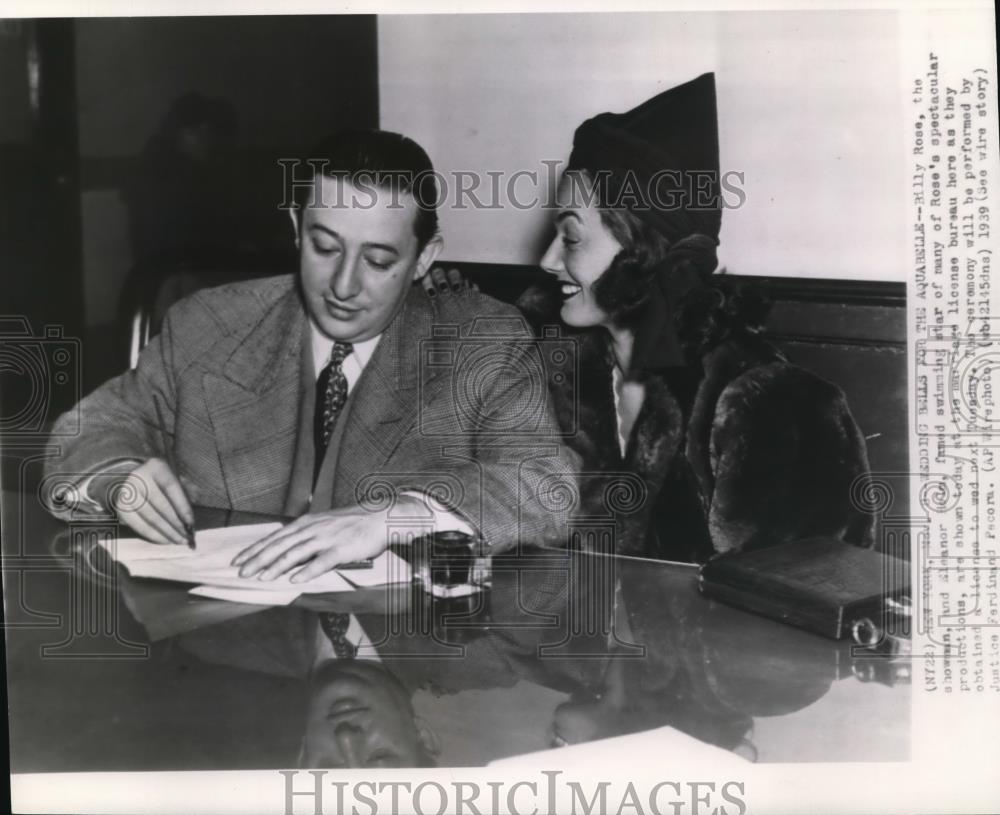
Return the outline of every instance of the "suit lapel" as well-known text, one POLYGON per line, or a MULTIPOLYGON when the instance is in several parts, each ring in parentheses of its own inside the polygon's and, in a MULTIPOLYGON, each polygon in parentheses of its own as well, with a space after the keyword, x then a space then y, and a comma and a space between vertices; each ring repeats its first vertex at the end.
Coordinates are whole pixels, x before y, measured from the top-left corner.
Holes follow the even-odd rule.
POLYGON ((213 428, 220 465, 231 506, 237 508, 277 514, 282 511, 293 465, 299 416, 301 348, 306 320, 296 288, 292 287, 287 294, 275 303, 233 352, 219 375, 208 373, 203 377, 206 405, 213 428))
POLYGON ((396 317, 386 330, 373 355, 366 366, 353 394, 340 448, 334 490, 334 506, 356 502, 355 487, 367 476, 374 474, 385 464, 418 419, 418 400, 428 401, 427 386, 435 384, 425 379, 424 388, 420 384, 420 362, 421 340, 429 338, 434 314, 423 291, 414 286, 396 317))

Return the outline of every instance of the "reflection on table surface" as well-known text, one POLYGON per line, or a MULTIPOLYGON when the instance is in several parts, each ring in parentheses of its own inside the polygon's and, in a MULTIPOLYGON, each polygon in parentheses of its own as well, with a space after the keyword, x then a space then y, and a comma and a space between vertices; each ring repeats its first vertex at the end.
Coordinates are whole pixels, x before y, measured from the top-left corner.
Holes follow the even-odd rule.
MULTIPOLYGON (((114 527, 94 520, 66 525, 45 515, 32 494, 4 494, 4 562, 12 771, 206 770, 306 766, 478 766, 503 757, 667 726, 756 761, 899 761, 908 758, 910 707, 908 663, 869 653, 708 601, 698 594, 693 566, 531 549, 493 562, 491 589, 467 599, 439 600, 410 585, 302 597, 290 607, 265 608, 190 596, 184 584, 134 579, 110 564, 95 541, 114 527), (349 615, 366 644, 354 659, 333 654, 319 623, 349 615)), ((268 520, 262 516, 198 510, 199 527, 268 520)))

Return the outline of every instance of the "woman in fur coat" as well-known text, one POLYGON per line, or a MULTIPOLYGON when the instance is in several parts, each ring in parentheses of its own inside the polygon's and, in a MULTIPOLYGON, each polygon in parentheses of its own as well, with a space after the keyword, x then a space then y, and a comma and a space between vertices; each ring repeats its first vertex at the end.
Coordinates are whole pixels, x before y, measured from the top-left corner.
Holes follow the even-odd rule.
MULTIPOLYGON (((759 332, 767 309, 759 296, 732 286, 724 275, 714 274, 724 196, 719 171, 714 75, 707 74, 663 93, 626 114, 599 114, 576 129, 573 149, 557 193, 556 235, 540 263, 558 282, 554 304, 563 323, 578 339, 576 365, 568 364, 554 393, 562 425, 584 463, 579 514, 591 518, 616 517, 616 552, 700 564, 716 554, 753 549, 821 535, 870 546, 873 518, 853 506, 851 488, 868 470, 865 443, 839 387, 787 361, 759 332)), ((552 299, 533 289, 518 303, 535 323, 555 322, 552 299)))

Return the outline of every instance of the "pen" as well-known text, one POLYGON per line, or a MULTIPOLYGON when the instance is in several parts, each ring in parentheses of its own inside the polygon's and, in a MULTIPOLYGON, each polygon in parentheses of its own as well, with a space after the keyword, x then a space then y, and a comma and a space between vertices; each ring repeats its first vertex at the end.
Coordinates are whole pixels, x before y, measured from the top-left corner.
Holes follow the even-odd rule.
MULTIPOLYGON (((159 400, 154 393, 153 398, 157 421, 161 435, 161 439, 169 467, 174 474, 179 476, 173 459, 172 448, 166 430, 164 419, 159 400)), ((186 536, 186 542, 189 549, 193 550, 196 548, 194 532, 193 526, 182 519, 186 536)))
POLYGON ((370 558, 365 560, 345 562, 334 567, 335 570, 360 570, 373 568, 373 562, 370 558))

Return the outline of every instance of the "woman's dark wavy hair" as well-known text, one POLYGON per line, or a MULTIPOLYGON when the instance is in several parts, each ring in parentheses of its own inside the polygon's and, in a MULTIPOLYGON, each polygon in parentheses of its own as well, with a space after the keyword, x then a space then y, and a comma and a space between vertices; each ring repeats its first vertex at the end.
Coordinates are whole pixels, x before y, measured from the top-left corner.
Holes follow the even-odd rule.
MULTIPOLYGON (((686 356, 695 359, 733 335, 760 331, 770 309, 770 303, 756 287, 736 283, 722 271, 716 275, 718 240, 703 234, 691 234, 673 243, 652 223, 625 207, 610 207, 600 198, 604 185, 595 185, 601 220, 623 247, 593 287, 596 303, 622 326, 635 325, 649 297, 650 290, 659 274, 675 274, 695 277, 701 284, 690 288, 677 304, 673 318, 686 356)), ((581 173, 589 179, 592 175, 587 169, 570 167, 569 171, 581 173)))

